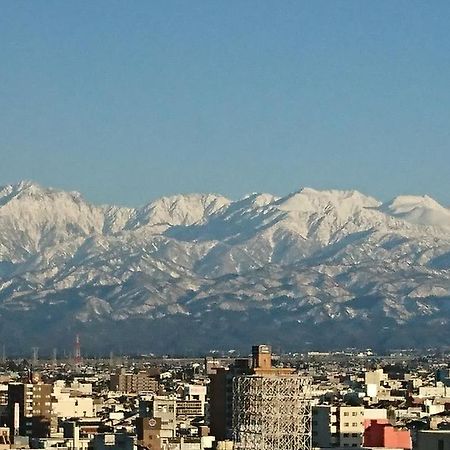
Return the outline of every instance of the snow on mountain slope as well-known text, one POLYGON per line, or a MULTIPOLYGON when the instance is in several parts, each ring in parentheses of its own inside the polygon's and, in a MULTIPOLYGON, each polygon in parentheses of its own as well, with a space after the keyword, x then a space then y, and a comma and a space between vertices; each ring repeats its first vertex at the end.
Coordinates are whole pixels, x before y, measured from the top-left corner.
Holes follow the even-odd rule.
POLYGON ((68 193, 51 189, 46 189, 31 183, 20 183, 19 185, 3 187, 0 191, 0 258, 9 260, 14 263, 24 261, 31 256, 37 254, 47 248, 61 243, 70 238, 75 238, 101 232, 104 222, 104 215, 102 209, 84 202, 78 193, 68 193))
POLYGON ((178 195, 170 197, 164 197, 137 210, 125 226, 126 229, 136 229, 144 226, 151 227, 159 227, 159 230, 164 230, 171 226, 191 225, 196 223, 200 223, 206 218, 218 210, 229 204, 231 202, 224 197, 211 194, 192 194, 190 195, 178 195))
MULTIPOLYGON (((228 273, 240 273, 260 267, 270 263, 291 264, 309 258, 316 260, 323 258, 341 258, 342 263, 354 263, 368 258, 383 259, 389 254, 394 255, 397 248, 403 252, 407 245, 438 247, 444 244, 439 240, 446 235, 386 214, 378 210, 380 202, 354 191, 343 192, 335 191, 317 191, 310 189, 303 190, 260 206, 254 206, 247 198, 230 204, 228 208, 221 210, 200 227, 196 225, 169 230, 168 235, 182 240, 197 241, 206 238, 219 242, 196 265, 199 272, 205 275, 219 276, 228 273), (424 241, 423 245, 418 243, 424 241)), ((433 251, 425 258, 425 247, 423 252, 412 252, 412 258, 421 257, 428 260, 432 257, 433 251)))
MULTIPOLYGON (((39 320, 56 333, 60 326, 80 327, 99 322, 105 331, 111 321, 124 328, 129 321, 150 321, 152 329, 165 336, 175 332, 187 332, 193 320, 200 331, 197 335, 187 334, 199 348, 206 344, 214 327, 220 330, 217 344, 237 343, 228 330, 240 321, 250 339, 263 332, 250 317, 256 315, 270 324, 266 331, 281 342, 286 329, 293 335, 291 342, 333 342, 332 329, 343 346, 347 338, 343 328, 351 320, 356 332, 376 340, 378 327, 383 324, 385 342, 394 337, 395 327, 421 323, 443 326, 450 319, 450 211, 428 197, 401 196, 385 204, 356 191, 321 191, 305 188, 281 198, 268 194, 251 194, 235 202, 214 194, 178 195, 157 200, 141 208, 91 205, 78 194, 44 188, 27 181, 16 185, 0 188, 0 326, 0 340, 9 329, 5 321, 11 315, 29 325, 19 332, 24 343, 33 334, 39 320), (313 326, 327 326, 327 333, 317 334, 313 326)), ((406 340, 412 331, 404 329, 402 336, 406 340)), ((421 333, 420 339, 430 343, 432 339, 421 333)), ((143 325, 141 334, 152 333, 143 325)))

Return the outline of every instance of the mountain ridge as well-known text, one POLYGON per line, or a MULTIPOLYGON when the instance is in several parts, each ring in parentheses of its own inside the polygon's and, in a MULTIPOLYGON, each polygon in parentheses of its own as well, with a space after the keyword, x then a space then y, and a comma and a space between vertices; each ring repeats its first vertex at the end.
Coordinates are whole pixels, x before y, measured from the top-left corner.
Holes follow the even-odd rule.
POLYGON ((0 187, 0 342, 10 341, 11 334, 16 337, 10 344, 14 351, 23 351, 37 341, 42 348, 52 348, 50 341, 57 335, 59 345, 70 348, 73 332, 85 335, 87 349, 94 351, 118 350, 124 333, 132 333, 131 323, 139 333, 124 338, 131 350, 145 352, 206 351, 212 348, 246 348, 249 340, 268 341, 288 350, 309 348, 342 347, 353 341, 364 347, 381 347, 389 345, 418 342, 424 345, 450 344, 450 331, 446 330, 450 317, 450 210, 427 196, 399 196, 386 203, 355 191, 302 189, 282 197, 256 192, 234 201, 217 194, 183 194, 160 198, 138 208, 91 204, 78 193, 42 187, 31 181, 0 187), (438 328, 441 339, 432 336, 431 327, 438 328), (10 320, 18 325, 12 330, 10 320))

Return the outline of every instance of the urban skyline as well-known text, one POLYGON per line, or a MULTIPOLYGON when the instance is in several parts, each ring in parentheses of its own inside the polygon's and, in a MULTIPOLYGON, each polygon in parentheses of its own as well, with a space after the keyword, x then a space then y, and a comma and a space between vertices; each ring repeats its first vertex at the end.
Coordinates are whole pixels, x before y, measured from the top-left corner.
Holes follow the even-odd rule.
POLYGON ((117 450, 312 450, 325 450, 353 447, 369 450, 431 450, 450 443, 448 409, 450 371, 447 353, 408 351, 402 350, 379 356, 372 351, 308 352, 291 355, 274 353, 270 345, 264 344, 253 345, 249 356, 209 356, 196 358, 127 358, 87 359, 80 355, 80 340, 75 336, 73 358, 65 360, 35 360, 31 366, 25 362, 0 361, 0 445, 2 450, 57 447, 72 450, 102 449, 117 450))

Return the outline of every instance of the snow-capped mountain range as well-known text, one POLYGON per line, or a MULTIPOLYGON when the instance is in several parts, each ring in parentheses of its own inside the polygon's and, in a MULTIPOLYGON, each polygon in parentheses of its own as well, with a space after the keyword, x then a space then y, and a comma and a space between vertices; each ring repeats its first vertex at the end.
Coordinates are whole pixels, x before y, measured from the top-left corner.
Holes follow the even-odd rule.
POLYGON ((141 208, 92 205, 77 193, 45 188, 30 182, 0 187, 0 339, 11 352, 28 351, 32 345, 50 350, 55 347, 69 351, 75 334, 79 333, 86 351, 110 352, 198 352, 213 349, 246 348, 253 342, 267 342, 287 350, 357 347, 395 348, 450 345, 450 210, 427 196, 399 196, 386 204, 356 191, 321 191, 305 188, 281 198, 268 194, 251 194, 235 202, 216 194, 198 194, 164 197, 141 208))

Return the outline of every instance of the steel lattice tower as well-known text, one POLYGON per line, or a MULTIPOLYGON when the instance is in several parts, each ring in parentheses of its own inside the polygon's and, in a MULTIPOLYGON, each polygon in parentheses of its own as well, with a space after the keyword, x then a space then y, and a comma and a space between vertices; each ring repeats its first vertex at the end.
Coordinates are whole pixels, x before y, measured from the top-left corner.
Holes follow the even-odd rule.
POLYGON ((309 396, 309 380, 298 376, 264 376, 253 375, 235 377, 233 381, 233 438, 236 450, 311 450, 312 446, 311 429, 311 406, 309 396))

